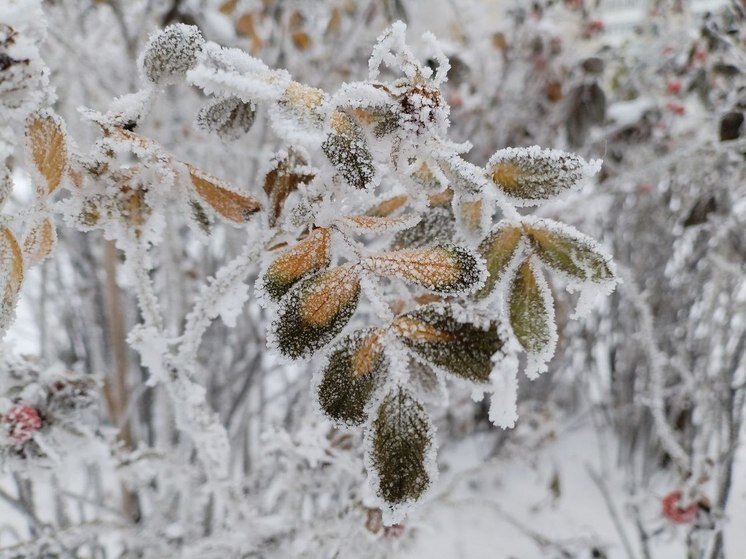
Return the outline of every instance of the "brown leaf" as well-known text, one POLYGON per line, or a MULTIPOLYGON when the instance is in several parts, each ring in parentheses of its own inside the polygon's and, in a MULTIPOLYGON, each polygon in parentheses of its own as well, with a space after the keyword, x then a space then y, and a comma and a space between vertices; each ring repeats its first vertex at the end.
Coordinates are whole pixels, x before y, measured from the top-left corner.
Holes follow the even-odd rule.
POLYGON ((398 209, 405 205, 408 199, 406 195, 399 195, 386 200, 375 206, 367 211, 365 215, 377 217, 386 217, 393 213, 398 209))
POLYGON ((296 31, 292 33, 291 38, 293 43, 297 49, 302 51, 306 50, 310 47, 311 43, 311 39, 309 35, 302 31, 296 31))
POLYGON ((57 115, 40 113, 29 118, 26 124, 26 135, 29 148, 35 166, 46 182, 46 188, 40 193, 50 194, 59 187, 67 165, 68 152, 66 135, 62 121, 57 115))
POLYGON ((260 210, 261 206, 257 200, 252 197, 240 194, 234 191, 214 178, 207 175, 192 166, 188 165, 190 177, 196 192, 213 210, 226 220, 240 224, 246 222, 252 215, 260 210))
POLYGON ((377 274, 407 280, 437 292, 448 294, 457 294, 469 292, 481 281, 484 272, 482 262, 468 250, 454 245, 437 245, 429 248, 417 249, 404 249, 371 255, 363 259, 361 263, 367 269, 377 274))
POLYGON ((273 161, 274 167, 266 174, 263 187, 264 191, 270 199, 271 209, 269 216, 270 226, 274 226, 282 211, 286 198, 302 184, 308 184, 315 176, 306 169, 302 168, 308 164, 307 159, 295 150, 291 150, 283 157, 277 158, 273 161))
POLYGON ((344 216, 339 218, 338 222, 357 232, 365 233, 366 232, 380 233, 398 231, 413 226, 419 218, 411 213, 396 217, 383 217, 366 215, 350 216, 344 216))
POLYGON ((23 255, 16 239, 9 227, 2 227, 0 234, 0 260, 3 273, 2 284, 2 300, 0 304, 0 336, 4 335, 14 316, 18 297, 24 276, 23 255))
POLYGON ((33 224, 27 232, 23 242, 23 255, 26 266, 31 267, 43 261, 46 257, 50 255, 54 247, 56 240, 56 234, 53 222, 48 216, 33 224))
POLYGON ((330 257, 330 238, 329 229, 320 228, 314 230, 305 238, 289 249, 283 252, 268 268, 263 278, 263 288, 273 299, 278 300, 300 279, 322 269, 329 265, 330 257))

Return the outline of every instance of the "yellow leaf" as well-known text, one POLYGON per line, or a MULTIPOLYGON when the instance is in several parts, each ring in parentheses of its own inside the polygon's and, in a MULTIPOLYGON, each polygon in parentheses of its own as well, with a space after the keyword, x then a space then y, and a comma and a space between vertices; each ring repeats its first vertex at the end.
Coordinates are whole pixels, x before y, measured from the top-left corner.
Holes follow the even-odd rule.
POLYGON ((59 186, 67 166, 68 151, 65 132, 62 120, 57 116, 50 113, 46 114, 41 113, 30 117, 26 124, 26 135, 29 148, 34 164, 46 183, 46 187, 41 193, 45 195, 54 192, 59 186))
POLYGON ((53 222, 48 216, 35 223, 31 226, 24 238, 23 245, 23 254, 26 266, 31 267, 43 261, 46 257, 50 255, 54 247, 56 240, 56 234, 53 222))
POLYGON ((221 184, 218 180, 207 175, 192 166, 188 166, 191 181, 198 195, 217 213, 226 220, 236 223, 244 223, 255 213, 261 209, 259 202, 252 197, 240 194, 230 189, 225 185, 221 184))

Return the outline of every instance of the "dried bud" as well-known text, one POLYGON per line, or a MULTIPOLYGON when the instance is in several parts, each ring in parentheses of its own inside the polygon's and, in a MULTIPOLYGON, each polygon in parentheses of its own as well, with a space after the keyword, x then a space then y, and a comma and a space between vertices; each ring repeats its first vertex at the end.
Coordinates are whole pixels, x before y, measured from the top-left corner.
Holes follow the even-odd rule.
POLYGON ((150 81, 156 84, 164 84, 173 83, 184 77, 187 71, 196 64, 198 54, 204 44, 204 40, 198 28, 182 24, 174 24, 160 31, 151 36, 141 56, 140 64, 144 76, 150 81))

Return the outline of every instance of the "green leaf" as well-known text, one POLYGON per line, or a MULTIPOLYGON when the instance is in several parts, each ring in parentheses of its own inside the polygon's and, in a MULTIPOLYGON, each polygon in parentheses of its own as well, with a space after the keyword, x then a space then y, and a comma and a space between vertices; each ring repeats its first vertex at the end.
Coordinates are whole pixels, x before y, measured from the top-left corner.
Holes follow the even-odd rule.
POLYGON ((341 331, 348 322, 356 310, 360 291, 360 281, 357 267, 348 264, 322 272, 301 281, 282 298, 276 317, 271 326, 270 338, 283 355, 295 359, 311 355, 332 341, 341 331))
POLYGON ((432 476, 428 463, 429 455, 433 449, 432 430, 430 419, 421 403, 414 399, 406 389, 399 387, 390 391, 382 401, 372 425, 372 439, 368 454, 368 466, 375 472, 377 480, 375 490, 379 497, 392 508, 418 500, 432 483, 432 476))
POLYGON ((450 241, 455 236, 455 219, 450 205, 443 207, 433 207, 423 214, 421 220, 415 225, 396 234, 391 245, 393 249, 412 248, 420 248, 450 241))
POLYGON ((482 298, 490 294, 503 277, 509 265, 514 258, 519 248, 522 235, 521 228, 504 221, 498 224, 479 246, 479 252, 486 261, 488 276, 484 287, 477 292, 476 297, 482 298))
POLYGON ((496 152, 487 164, 488 173, 493 182, 518 205, 535 205, 580 187, 585 180, 597 172, 601 162, 593 161, 589 163, 576 155, 557 150, 543 150, 536 146, 529 148, 507 148, 496 152))
POLYGON ((364 188, 368 186, 374 177, 375 172, 372 156, 370 152, 361 126, 348 115, 340 111, 335 111, 331 117, 331 131, 322 144, 322 150, 332 164, 344 179, 351 185, 357 188, 364 188))
POLYGON ((497 331, 497 322, 492 322, 483 329, 472 323, 458 321, 450 308, 437 303, 424 306, 414 311, 398 317, 392 324, 392 330, 404 344, 426 362, 464 380, 482 384, 488 382, 492 366, 491 358, 504 344, 497 331))
POLYGON ((567 226, 546 220, 536 220, 525 226, 526 233, 536 253, 544 264, 552 268, 582 281, 591 281, 597 283, 604 283, 614 280, 614 274, 611 268, 611 259, 600 252, 594 240, 567 226))
POLYGON ((523 348, 528 352, 535 354, 544 354, 552 348, 556 339, 555 326, 553 320, 553 305, 551 296, 542 276, 536 276, 542 273, 527 259, 522 263, 515 276, 512 283, 509 296, 509 318, 514 334, 523 348))
POLYGON ((386 364, 379 332, 373 329, 357 331, 345 337, 337 344, 330 354, 328 361, 321 374, 321 379, 317 388, 318 401, 322 410, 327 417, 339 424, 348 425, 361 425, 367 418, 366 408, 379 384, 386 368, 386 364))

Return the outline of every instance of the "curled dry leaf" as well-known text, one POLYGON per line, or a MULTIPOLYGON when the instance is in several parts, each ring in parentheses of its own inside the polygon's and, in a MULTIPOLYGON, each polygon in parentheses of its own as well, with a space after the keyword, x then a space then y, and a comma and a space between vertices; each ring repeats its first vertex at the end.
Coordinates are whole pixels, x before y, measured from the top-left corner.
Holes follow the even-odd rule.
POLYGON ((263 188, 270 200, 271 210, 269 214, 270 226, 274 226, 282 211, 286 198, 302 184, 307 184, 315 177, 306 167, 309 163, 302 154, 294 150, 290 150, 272 161, 273 166, 266 175, 263 188))
POLYGON ((192 184, 196 192, 218 215, 231 222, 239 224, 246 222, 252 215, 260 210, 261 206, 257 200, 250 196, 237 193, 216 179, 209 176, 194 167, 187 165, 192 184))
POLYGON ((56 232, 51 218, 45 217, 31 225, 24 238, 23 243, 23 257, 25 265, 28 267, 38 264, 51 254, 56 241, 56 232))
POLYGON ((26 124, 26 135, 29 149, 34 165, 45 181, 46 185, 39 193, 44 195, 52 193, 58 188, 67 167, 68 150, 66 134, 63 122, 61 118, 51 113, 40 113, 29 117, 26 124))

